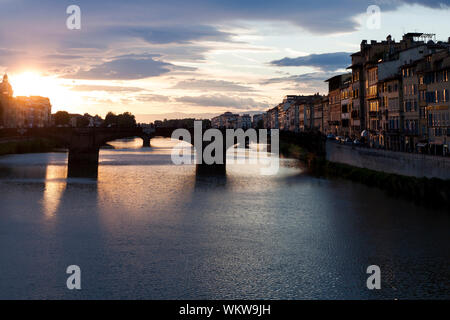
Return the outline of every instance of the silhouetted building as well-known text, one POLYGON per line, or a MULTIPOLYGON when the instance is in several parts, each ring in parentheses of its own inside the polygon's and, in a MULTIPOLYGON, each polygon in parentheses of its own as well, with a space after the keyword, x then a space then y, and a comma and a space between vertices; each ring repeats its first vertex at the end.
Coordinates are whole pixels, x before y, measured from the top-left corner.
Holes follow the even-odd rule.
POLYGON ((49 99, 47 98, 35 96, 27 97, 21 97, 13 98, 13 90, 7 75, 5 73, 2 83, 0 83, 0 127, 9 128, 21 128, 44 127, 49 126, 51 121, 51 105, 49 99))

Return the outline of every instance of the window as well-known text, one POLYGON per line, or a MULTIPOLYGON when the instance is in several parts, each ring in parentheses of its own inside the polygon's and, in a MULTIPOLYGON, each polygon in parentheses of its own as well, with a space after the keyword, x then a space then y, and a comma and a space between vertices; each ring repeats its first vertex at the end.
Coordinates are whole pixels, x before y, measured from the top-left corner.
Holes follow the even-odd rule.
POLYGON ((379 110, 379 105, 378 101, 371 101, 369 107, 371 109, 368 109, 372 112, 378 112, 379 110))
POLYGON ((422 90, 419 92, 419 97, 420 101, 426 101, 426 92, 422 90))
POLYGON ((429 103, 435 103, 436 101, 436 96, 435 92, 426 92, 426 102, 429 103))

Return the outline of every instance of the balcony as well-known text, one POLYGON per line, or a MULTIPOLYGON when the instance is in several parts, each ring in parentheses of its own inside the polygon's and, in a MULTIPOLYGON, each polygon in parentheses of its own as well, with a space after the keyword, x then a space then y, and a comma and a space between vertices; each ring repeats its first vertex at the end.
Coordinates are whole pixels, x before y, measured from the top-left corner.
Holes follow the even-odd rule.
POLYGON ((369 117, 372 118, 378 118, 380 114, 379 111, 369 111, 369 117))

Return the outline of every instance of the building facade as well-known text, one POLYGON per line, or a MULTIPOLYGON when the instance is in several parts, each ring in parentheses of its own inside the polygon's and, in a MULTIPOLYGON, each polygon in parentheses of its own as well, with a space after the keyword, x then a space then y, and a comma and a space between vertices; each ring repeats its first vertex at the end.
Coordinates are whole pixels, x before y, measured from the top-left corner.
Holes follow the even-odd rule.
POLYGON ((37 96, 25 97, 14 97, 12 86, 9 82, 8 76, 5 73, 2 83, 0 83, 0 128, 31 128, 46 127, 51 125, 51 105, 49 99, 47 98, 37 96))

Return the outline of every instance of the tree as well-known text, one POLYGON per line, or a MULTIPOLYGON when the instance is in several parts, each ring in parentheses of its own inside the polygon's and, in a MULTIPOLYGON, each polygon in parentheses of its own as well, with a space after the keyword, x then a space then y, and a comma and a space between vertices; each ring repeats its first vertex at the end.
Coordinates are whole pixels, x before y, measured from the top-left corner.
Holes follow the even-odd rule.
POLYGON ((117 116, 117 123, 118 127, 126 128, 135 127, 136 127, 136 123, 135 116, 128 112, 126 112, 117 116))
POLYGON ((54 114, 54 121, 56 126, 60 125, 62 126, 69 125, 70 121, 70 116, 68 112, 64 111, 59 111, 54 114))
POLYGON ((105 126, 107 127, 112 126, 117 126, 117 121, 118 117, 112 112, 108 112, 108 113, 105 118, 104 125, 105 126))
POLYGON ((85 113, 84 115, 77 118, 77 127, 88 127, 90 123, 91 116, 89 114, 85 113))
POLYGON ((116 127, 127 128, 136 127, 136 123, 135 116, 130 113, 131 112, 126 112, 122 114, 117 115, 112 112, 108 112, 108 113, 105 118, 103 125, 106 127, 116 127))

